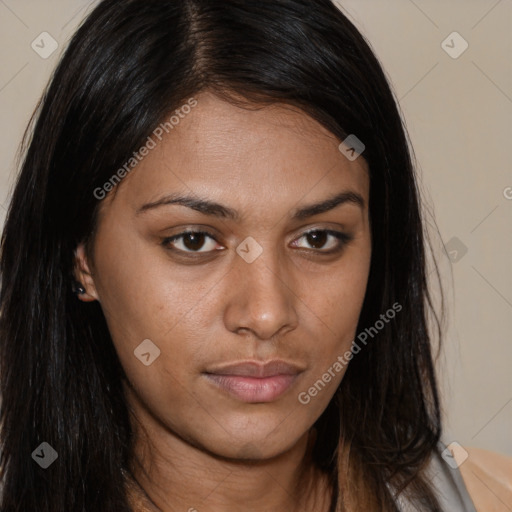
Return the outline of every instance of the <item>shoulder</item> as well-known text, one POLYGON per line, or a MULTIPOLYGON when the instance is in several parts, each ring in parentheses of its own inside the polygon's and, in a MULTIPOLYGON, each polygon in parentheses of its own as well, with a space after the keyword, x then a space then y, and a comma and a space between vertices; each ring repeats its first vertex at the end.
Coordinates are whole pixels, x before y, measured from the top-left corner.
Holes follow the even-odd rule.
MULTIPOLYGON (((424 473, 431 486, 440 506, 440 510, 446 511, 469 512, 512 512, 512 458, 497 453, 482 449, 462 446, 455 441, 446 446, 441 440, 433 453, 424 473)), ((403 505, 399 503, 401 511, 406 512, 419 510, 410 506, 405 499, 403 505)))
POLYGON ((512 508, 512 458, 498 453, 478 448, 464 447, 468 456, 464 455, 465 460, 460 463, 459 469, 468 492, 478 512, 510 512, 512 508))

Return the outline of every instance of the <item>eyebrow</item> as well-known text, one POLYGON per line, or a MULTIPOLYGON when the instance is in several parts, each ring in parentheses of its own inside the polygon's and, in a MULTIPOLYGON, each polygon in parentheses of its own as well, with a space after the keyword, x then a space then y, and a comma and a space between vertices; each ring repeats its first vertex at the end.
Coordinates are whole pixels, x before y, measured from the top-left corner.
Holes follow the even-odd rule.
MULTIPOLYGON (((240 214, 234 209, 207 199, 179 194, 168 194, 158 200, 145 204, 137 210, 136 215, 139 215, 162 206, 169 205, 179 205, 187 207, 209 216, 220 217, 236 221, 240 220, 240 214)), ((361 195, 352 191, 344 191, 321 201, 295 209, 292 213, 292 219, 297 220, 302 220, 331 210, 340 205, 347 204, 354 204, 364 210, 365 202, 361 195)))

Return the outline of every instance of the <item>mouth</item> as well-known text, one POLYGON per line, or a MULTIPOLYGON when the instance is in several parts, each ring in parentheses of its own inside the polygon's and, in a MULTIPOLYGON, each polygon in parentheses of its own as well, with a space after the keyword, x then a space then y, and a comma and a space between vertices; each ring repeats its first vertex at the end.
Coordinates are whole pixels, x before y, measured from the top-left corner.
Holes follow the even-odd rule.
POLYGON ((238 400, 249 403, 268 403, 276 400, 289 390, 303 369, 296 365, 279 360, 275 360, 263 364, 255 361, 241 362, 225 365, 207 370, 203 373, 210 383, 238 400))

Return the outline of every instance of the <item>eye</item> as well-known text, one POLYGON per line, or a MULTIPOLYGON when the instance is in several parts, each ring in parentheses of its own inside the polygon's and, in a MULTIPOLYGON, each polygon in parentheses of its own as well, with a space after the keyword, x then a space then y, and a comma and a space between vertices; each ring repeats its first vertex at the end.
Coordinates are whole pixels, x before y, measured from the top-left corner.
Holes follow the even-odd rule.
POLYGON ((188 253, 199 253, 210 252, 215 249, 215 243, 211 244, 209 249, 202 251, 198 250, 203 247, 205 242, 205 238, 209 238, 215 242, 214 236, 207 232, 201 231, 188 231, 166 238, 162 244, 170 249, 188 253), (169 247, 169 245, 176 245, 173 247, 169 247), (175 244, 176 241, 179 241, 179 244, 175 244), (178 245, 182 247, 175 247, 178 245))
MULTIPOLYGON (((216 245, 216 241, 213 235, 204 231, 187 231, 164 239, 162 245, 170 250, 192 254, 197 253, 205 253, 214 252, 216 245), (205 241, 206 239, 211 239, 210 248, 205 241), (199 250, 205 248, 205 250, 199 250)), ((304 233, 298 240, 305 239, 310 246, 305 248, 324 254, 330 254, 340 252, 348 242, 352 240, 352 236, 342 232, 331 230, 322 230, 316 229, 304 233), (325 248, 326 243, 329 247, 325 248), (329 239, 331 243, 327 244, 329 239)))
POLYGON ((310 246, 313 246, 313 250, 321 253, 330 254, 338 252, 342 250, 346 244, 352 240, 352 236, 342 232, 331 230, 323 230, 315 229, 305 233, 297 240, 305 239, 310 246), (326 244, 330 237, 331 243, 326 244), (327 244, 327 248, 323 247, 327 244), (318 250, 322 248, 325 250, 318 250))

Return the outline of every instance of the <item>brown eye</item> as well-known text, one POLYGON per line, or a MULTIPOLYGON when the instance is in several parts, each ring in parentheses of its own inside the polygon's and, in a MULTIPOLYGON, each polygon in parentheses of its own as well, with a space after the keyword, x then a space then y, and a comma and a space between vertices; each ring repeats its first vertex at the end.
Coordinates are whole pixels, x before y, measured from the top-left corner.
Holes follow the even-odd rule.
POLYGON ((317 251, 317 252, 328 253, 336 252, 342 249, 352 238, 351 236, 345 233, 331 230, 312 230, 301 236, 298 240, 305 239, 310 248, 317 251), (329 247, 325 248, 325 246, 330 241, 329 247))
POLYGON ((324 231, 314 231, 305 235, 307 241, 312 247, 316 249, 320 249, 324 247, 329 237, 329 235, 324 231))
POLYGON ((210 233, 199 231, 187 231, 171 237, 167 238, 163 241, 163 245, 169 249, 189 253, 203 253, 210 252, 215 249, 216 243, 210 243, 210 248, 203 251, 199 250, 205 246, 205 241, 208 239, 216 241, 210 233))

